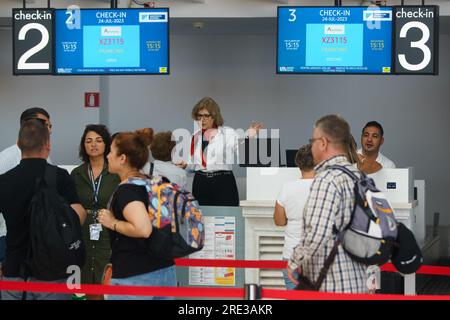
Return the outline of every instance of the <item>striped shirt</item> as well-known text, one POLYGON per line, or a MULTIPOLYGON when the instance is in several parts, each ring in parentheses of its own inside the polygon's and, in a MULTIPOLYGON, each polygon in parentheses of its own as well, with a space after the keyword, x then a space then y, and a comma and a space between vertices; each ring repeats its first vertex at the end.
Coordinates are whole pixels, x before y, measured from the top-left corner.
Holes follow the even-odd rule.
MULTIPOLYGON (((300 266, 304 275, 314 282, 318 279, 319 273, 332 249, 336 238, 333 232, 333 225, 340 231, 349 223, 354 205, 354 183, 350 177, 340 170, 330 169, 330 165, 342 165, 359 175, 358 169, 351 165, 344 156, 335 156, 319 164, 315 169, 316 175, 311 187, 310 194, 304 210, 304 227, 303 236, 300 243, 295 249, 289 261, 289 268, 293 270, 300 266)), ((352 293, 367 293, 366 276, 366 266, 355 261, 339 245, 338 253, 323 282, 320 291, 352 293)))

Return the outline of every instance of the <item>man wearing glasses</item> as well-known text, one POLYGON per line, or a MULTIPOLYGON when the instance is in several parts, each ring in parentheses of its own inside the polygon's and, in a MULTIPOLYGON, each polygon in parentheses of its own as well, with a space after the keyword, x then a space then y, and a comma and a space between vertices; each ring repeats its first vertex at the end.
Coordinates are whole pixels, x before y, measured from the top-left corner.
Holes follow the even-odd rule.
POLYGON ((354 183, 350 177, 340 170, 329 167, 333 165, 344 166, 359 176, 359 170, 348 161, 348 153, 352 139, 348 123, 338 115, 327 115, 318 120, 313 131, 313 136, 310 140, 316 175, 310 189, 310 194, 304 210, 304 217, 303 236, 300 243, 296 246, 288 264, 287 270, 289 279, 295 284, 300 283, 292 276, 295 270, 314 283, 317 290, 329 292, 354 293, 364 293, 368 291, 366 283, 366 266, 354 260, 338 245, 337 252, 321 284, 318 284, 319 274, 336 243, 338 233, 344 229, 350 221, 355 200, 354 183))
MULTIPOLYGON (((21 151, 16 143, 0 152, 0 174, 3 174, 17 166, 20 162, 22 158, 22 154, 21 151)), ((42 121, 47 127, 51 135, 52 129, 52 125, 50 121, 50 116, 47 111, 42 108, 38 107, 34 107, 25 110, 20 117, 20 122, 21 126, 25 121, 32 119, 38 119, 42 121)), ((3 260, 5 252, 5 240, 7 231, 5 222, 2 214, 0 212, 0 279, 2 275, 2 269, 1 267, 3 260)), ((51 163, 50 157, 46 160, 51 163)))

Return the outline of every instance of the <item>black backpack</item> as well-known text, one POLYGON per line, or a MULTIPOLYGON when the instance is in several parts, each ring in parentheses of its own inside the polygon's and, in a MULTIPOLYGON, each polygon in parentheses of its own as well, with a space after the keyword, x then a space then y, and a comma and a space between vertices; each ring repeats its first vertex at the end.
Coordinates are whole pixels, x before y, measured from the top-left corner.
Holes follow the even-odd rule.
POLYGON ((82 266, 85 259, 85 248, 82 239, 81 225, 78 215, 57 191, 57 166, 46 165, 44 177, 36 182, 37 189, 31 200, 29 207, 30 239, 30 244, 27 258, 25 263, 24 276, 26 279, 30 273, 37 279, 48 281, 62 279, 67 277, 67 268, 72 265, 82 266))

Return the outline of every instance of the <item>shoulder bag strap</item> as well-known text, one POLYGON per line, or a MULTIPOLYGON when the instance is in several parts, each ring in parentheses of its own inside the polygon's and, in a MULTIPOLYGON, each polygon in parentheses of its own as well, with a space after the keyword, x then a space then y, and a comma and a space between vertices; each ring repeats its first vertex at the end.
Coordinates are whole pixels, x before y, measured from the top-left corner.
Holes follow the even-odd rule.
POLYGON ((57 168, 54 166, 47 164, 45 168, 44 179, 45 183, 50 187, 55 188, 57 187, 57 168))
POLYGON ((356 182, 360 180, 360 178, 353 172, 347 168, 343 166, 337 165, 332 165, 327 168, 335 169, 339 170, 345 173, 351 177, 354 182, 356 182))
POLYGON ((152 176, 153 176, 154 168, 154 163, 152 162, 151 161, 150 166, 149 175, 152 176))
POLYGON ((340 244, 340 239, 338 238, 335 242, 331 252, 327 258, 319 274, 319 276, 317 280, 314 285, 317 290, 319 290, 327 274, 330 267, 333 263, 338 252, 338 248, 340 244))

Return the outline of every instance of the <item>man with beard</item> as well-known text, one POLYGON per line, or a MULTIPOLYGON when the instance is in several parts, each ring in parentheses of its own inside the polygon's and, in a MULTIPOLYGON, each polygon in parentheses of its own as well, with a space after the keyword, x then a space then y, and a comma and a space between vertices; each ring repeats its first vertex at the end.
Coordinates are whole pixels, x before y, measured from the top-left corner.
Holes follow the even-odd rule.
POLYGON ((384 141, 384 132, 383 128, 379 122, 375 121, 369 121, 364 127, 362 131, 361 138, 361 147, 358 151, 363 166, 366 163, 378 163, 383 168, 396 168, 395 163, 382 154, 379 150, 384 141))

